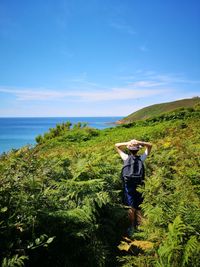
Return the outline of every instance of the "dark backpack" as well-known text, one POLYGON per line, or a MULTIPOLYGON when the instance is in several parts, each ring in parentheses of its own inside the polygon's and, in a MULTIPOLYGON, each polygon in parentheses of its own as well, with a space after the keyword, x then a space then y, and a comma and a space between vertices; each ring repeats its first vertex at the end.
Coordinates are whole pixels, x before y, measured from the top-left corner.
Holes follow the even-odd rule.
POLYGON ((137 156, 129 155, 127 159, 126 161, 125 159, 124 165, 122 169, 121 174, 122 179, 124 182, 128 182, 131 181, 137 185, 141 184, 144 182, 145 172, 144 165, 140 157, 141 156, 137 156))

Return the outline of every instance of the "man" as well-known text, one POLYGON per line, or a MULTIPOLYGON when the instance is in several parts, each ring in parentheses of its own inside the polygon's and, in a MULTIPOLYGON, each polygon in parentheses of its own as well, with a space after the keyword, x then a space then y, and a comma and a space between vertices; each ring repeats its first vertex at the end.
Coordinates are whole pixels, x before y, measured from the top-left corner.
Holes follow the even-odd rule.
MULTIPOLYGON (((142 215, 141 212, 141 208, 138 206, 142 203, 143 199, 143 198, 141 193, 137 191, 137 185, 133 180, 131 181, 123 181, 124 185, 124 204, 128 206, 130 206, 129 212, 129 216, 131 223, 131 227, 136 227, 136 226, 141 224, 142 215)), ((133 139, 133 140, 126 142, 120 143, 116 143, 115 146, 125 165, 128 160, 129 160, 131 156, 133 159, 138 158, 143 162, 144 162, 147 157, 150 153, 152 146, 152 144, 146 142, 140 141, 133 139), (146 147, 145 153, 140 156, 136 155, 141 147, 146 147), (127 147, 129 151, 129 154, 127 154, 121 149, 127 147)))

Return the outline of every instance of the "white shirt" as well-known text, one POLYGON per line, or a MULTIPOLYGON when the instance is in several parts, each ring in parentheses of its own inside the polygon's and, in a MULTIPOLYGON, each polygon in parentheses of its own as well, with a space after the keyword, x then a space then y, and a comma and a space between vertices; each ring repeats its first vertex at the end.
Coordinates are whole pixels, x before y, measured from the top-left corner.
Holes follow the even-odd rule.
MULTIPOLYGON (((144 162, 148 155, 148 150, 146 149, 144 153, 144 155, 143 153, 140 157, 143 162, 144 162)), ((128 157, 129 155, 125 153, 122 151, 121 150, 120 155, 123 161, 125 161, 128 157)))

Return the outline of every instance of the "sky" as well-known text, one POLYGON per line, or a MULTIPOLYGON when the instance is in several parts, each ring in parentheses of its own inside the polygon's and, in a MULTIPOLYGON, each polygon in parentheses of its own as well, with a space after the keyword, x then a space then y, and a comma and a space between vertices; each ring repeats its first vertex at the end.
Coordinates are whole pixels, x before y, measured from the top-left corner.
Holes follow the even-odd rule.
POLYGON ((0 0, 0 117, 57 117, 104 116, 125 116, 143 107, 159 103, 200 96, 200 0, 194 0, 36 0, 20 0, 16 1, 8 0, 0 0))

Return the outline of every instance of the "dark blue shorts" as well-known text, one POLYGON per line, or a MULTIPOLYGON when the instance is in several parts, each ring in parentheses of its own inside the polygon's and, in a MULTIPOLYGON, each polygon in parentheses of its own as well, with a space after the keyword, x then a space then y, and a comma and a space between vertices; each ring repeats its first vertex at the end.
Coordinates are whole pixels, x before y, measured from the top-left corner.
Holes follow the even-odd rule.
POLYGON ((140 209, 139 205, 143 202, 143 198, 142 193, 138 192, 137 189, 137 185, 131 181, 126 181, 128 182, 124 182, 124 193, 123 204, 129 206, 130 206, 136 209, 140 209))

